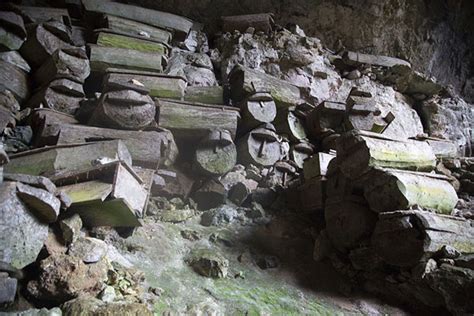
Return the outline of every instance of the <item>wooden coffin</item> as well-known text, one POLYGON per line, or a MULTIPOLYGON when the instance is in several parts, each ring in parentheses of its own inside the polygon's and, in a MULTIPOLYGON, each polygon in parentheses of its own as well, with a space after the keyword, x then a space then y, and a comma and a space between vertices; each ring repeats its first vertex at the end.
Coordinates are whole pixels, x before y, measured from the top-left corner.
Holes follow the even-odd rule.
POLYGON ((439 213, 450 214, 457 203, 458 197, 454 188, 449 182, 449 178, 439 175, 427 173, 397 170, 393 169, 383 169, 375 168, 366 175, 367 180, 364 190, 364 194, 372 210, 379 212, 386 212, 407 209, 416 206, 434 210, 439 213))
POLYGON ((95 43, 100 46, 109 47, 113 47, 131 49, 144 52, 151 53, 156 53, 161 55, 168 56, 169 54, 169 46, 166 44, 154 41, 150 41, 145 39, 136 38, 120 34, 117 34, 109 30, 105 29, 99 29, 95 30, 97 38, 95 43))
POLYGON ((259 92, 261 93, 255 93, 249 96, 243 101, 240 103, 240 107, 242 116, 241 124, 240 125, 240 129, 246 132, 250 130, 259 126, 259 125, 273 122, 277 114, 276 106, 270 93, 263 92, 265 93, 259 92))
POLYGON ((445 246, 450 246, 463 253, 470 253, 474 252, 474 229, 468 220, 457 217, 436 214, 431 212, 423 211, 397 211, 393 212, 385 213, 380 214, 371 240, 378 255, 387 263, 395 266, 404 267, 413 267, 421 261, 431 257, 445 246))
POLYGON ((288 82, 266 74, 263 72, 238 65, 229 73, 229 81, 231 88, 231 97, 234 102, 239 102, 258 91, 269 91, 278 108, 285 107, 295 106, 303 102, 300 89, 288 82))
POLYGON ((170 43, 172 38, 172 32, 168 30, 160 28, 154 27, 150 25, 127 19, 121 17, 110 15, 105 15, 105 27, 110 30, 124 35, 128 35, 134 37, 152 40, 158 42, 166 43, 170 43))
POLYGON ((225 32, 234 32, 235 30, 239 31, 243 33, 250 27, 254 28, 255 31, 259 31, 267 33, 271 31, 274 25, 273 15, 270 13, 261 13, 257 14, 253 14, 232 16, 222 16, 222 30, 225 32))
POLYGON ((271 166, 281 159, 282 154, 281 150, 281 146, 274 128, 271 124, 268 124, 251 131, 238 140, 238 155, 239 163, 246 165, 253 164, 257 166, 264 166, 266 167, 271 166))
POLYGON ((88 46, 90 50, 90 61, 91 71, 103 73, 109 68, 115 68, 162 72, 165 61, 164 56, 160 54, 143 52, 124 48, 106 47, 90 44, 88 46))
POLYGON ((228 130, 232 134, 232 139, 235 138, 238 120, 240 116, 238 109, 230 107, 177 101, 178 100, 170 100, 160 99, 155 102, 159 108, 159 126, 171 130, 174 136, 179 139, 198 140, 206 136, 210 131, 218 129, 228 130))
POLYGON ((235 166, 237 159, 237 153, 235 145, 232 140, 232 136, 228 130, 214 130, 201 140, 197 147, 195 152, 194 165, 199 172, 206 175, 217 176, 227 173, 235 166))
POLYGON ((224 97, 224 88, 221 86, 189 86, 185 88, 184 100, 188 102, 193 102, 209 104, 222 105, 227 103, 224 97))
POLYGON ((111 68, 106 70, 106 74, 104 80, 104 86, 113 85, 121 85, 129 83, 132 80, 136 80, 145 86, 149 91, 149 95, 153 97, 175 99, 181 100, 184 98, 186 86, 186 79, 182 77, 163 74, 154 72, 138 71, 122 69, 111 68))
POLYGON ((359 177, 374 167, 383 167, 410 170, 429 171, 433 170, 436 164, 436 158, 430 146, 425 142, 410 140, 404 140, 389 138, 376 133, 355 130, 344 134, 338 141, 337 150, 340 167, 342 172, 348 177, 352 179, 359 177))
POLYGON ((87 11, 97 12, 125 18, 161 28, 173 30, 175 34, 175 39, 183 41, 193 26, 194 22, 186 18, 169 13, 148 9, 141 7, 114 2, 95 0, 83 0, 82 3, 87 11))

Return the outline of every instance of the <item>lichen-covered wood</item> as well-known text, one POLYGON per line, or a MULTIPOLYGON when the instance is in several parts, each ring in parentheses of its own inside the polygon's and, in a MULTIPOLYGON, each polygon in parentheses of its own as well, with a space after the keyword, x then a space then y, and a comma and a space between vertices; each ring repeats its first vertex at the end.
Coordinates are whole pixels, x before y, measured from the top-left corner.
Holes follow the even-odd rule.
POLYGON ((367 179, 364 190, 364 194, 372 210, 379 212, 386 212, 407 209, 414 206, 419 206, 425 208, 432 209, 439 213, 450 214, 458 200, 456 192, 449 182, 447 177, 435 174, 389 169, 379 169, 378 168, 369 172, 366 177, 367 179))
POLYGON ((204 137, 211 131, 217 129, 221 129, 228 130, 234 139, 236 133, 237 123, 240 116, 238 109, 224 106, 212 106, 198 103, 180 102, 181 101, 159 99, 155 102, 159 108, 159 126, 171 130, 176 138, 192 140, 198 140, 204 137))
POLYGON ((336 102, 330 101, 324 101, 317 106, 307 114, 306 119, 306 125, 309 135, 316 139, 320 139, 328 133, 341 132, 341 128, 343 127, 343 123, 346 113, 346 107, 345 103, 336 102))
POLYGON ((163 98, 176 99, 180 100, 184 98, 186 86, 186 79, 182 77, 163 74, 152 72, 139 71, 120 69, 112 68, 106 70, 107 73, 104 78, 104 84, 105 86, 117 84, 125 84, 130 83, 131 80, 136 80, 145 86, 149 91, 150 96, 154 97, 163 98))
POLYGON ((135 38, 119 34, 115 34, 106 30, 101 29, 97 36, 97 45, 101 46, 131 49, 144 52, 161 54, 162 55, 168 55, 169 50, 168 45, 161 43, 144 39, 135 38))
POLYGON ((189 86, 185 88, 184 101, 193 102, 221 105, 225 104, 224 93, 224 88, 221 86, 189 86))
POLYGON ((465 253, 470 253, 474 252, 474 230, 469 221, 462 218, 436 214, 431 212, 423 211, 397 211, 393 212, 380 214, 372 238, 372 242, 378 254, 389 264, 402 267, 413 267, 422 260, 430 257, 446 245, 453 247, 459 251, 465 253))
POLYGON ((300 90, 297 86, 292 85, 291 83, 277 78, 260 71, 237 65, 231 72, 229 75, 229 82, 231 86, 231 96, 234 102, 239 102, 258 91, 269 91, 278 108, 279 107, 286 107, 295 106, 303 102, 300 90))
POLYGON ((184 40, 194 23, 190 20, 184 17, 178 16, 170 13, 158 11, 130 5, 114 2, 95 0, 83 0, 82 2, 86 10, 95 12, 104 13, 144 23, 157 27, 174 30, 175 36, 178 40, 184 40))
POLYGON ((429 171, 433 170, 436 164, 436 158, 431 148, 426 142, 422 142, 411 140, 400 140, 386 137, 382 135, 375 133, 354 130, 343 134, 337 145, 338 160, 341 171, 348 177, 352 179, 358 178, 369 171, 372 167, 384 167, 410 170, 429 171))
POLYGON ((111 47, 105 47, 89 44, 90 52, 90 64, 92 72, 104 72, 109 68, 115 68, 139 70, 160 72, 163 70, 164 56, 160 54, 137 51, 132 49, 111 47))
POLYGON ((209 132, 211 133, 200 141, 196 149, 194 162, 198 171, 206 175, 216 176, 224 174, 229 171, 235 166, 237 159, 237 153, 235 145, 232 140, 232 137, 228 131, 224 130, 217 130, 209 132))

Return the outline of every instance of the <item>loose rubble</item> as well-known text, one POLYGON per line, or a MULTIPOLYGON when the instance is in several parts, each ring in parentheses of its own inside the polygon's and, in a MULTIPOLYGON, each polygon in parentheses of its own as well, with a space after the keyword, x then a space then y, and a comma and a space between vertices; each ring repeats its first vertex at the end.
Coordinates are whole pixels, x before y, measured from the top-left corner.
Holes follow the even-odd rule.
MULTIPOLYGON (((350 51, 331 52, 316 38, 307 36, 298 25, 278 26, 270 12, 222 17, 222 31, 209 40, 202 25, 185 17, 117 2, 86 0, 65 2, 68 9, 5 4, 0 8, 0 309, 36 314, 147 315, 162 313, 224 314, 213 287, 248 279, 240 267, 251 267, 263 275, 287 266, 284 253, 273 254, 269 249, 238 251, 238 232, 254 229, 260 233, 244 237, 258 244, 267 236, 258 229, 276 230, 279 239, 267 248, 286 247, 289 256, 297 257, 301 247, 315 265, 326 261, 347 280, 346 292, 356 287, 403 305, 415 312, 446 311, 455 314, 473 313, 474 254, 474 161, 472 155, 474 113, 470 105, 424 74, 414 71, 407 60, 350 51), (205 286, 209 301, 192 300, 181 308, 169 303, 174 293, 149 285, 158 279, 133 268, 134 255, 140 258, 135 264, 148 265, 147 243, 135 244, 134 240, 147 232, 144 240, 162 236, 164 253, 176 251, 173 268, 185 270, 205 286), (304 220, 306 227, 287 227, 295 217, 304 220), (178 239, 184 249, 172 249, 178 239), (159 235, 168 228, 174 236, 159 235), (310 241, 313 252, 303 246, 310 241)), ((274 314, 301 313, 305 308, 284 306, 274 314)), ((227 308, 227 312, 251 313, 256 311, 227 308)), ((268 302, 285 294, 267 295, 268 302)))

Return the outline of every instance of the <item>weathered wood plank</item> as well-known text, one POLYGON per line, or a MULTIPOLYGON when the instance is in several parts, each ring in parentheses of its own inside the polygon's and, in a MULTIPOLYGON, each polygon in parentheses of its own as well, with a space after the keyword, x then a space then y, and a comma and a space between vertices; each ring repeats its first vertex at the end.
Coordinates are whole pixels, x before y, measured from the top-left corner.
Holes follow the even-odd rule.
POLYGON ((27 98, 29 94, 29 87, 27 75, 21 70, 13 65, 9 63, 4 61, 0 61, 0 89, 4 89, 9 90, 13 93, 15 97, 19 102, 23 102, 27 98))
POLYGON ((440 213, 446 214, 450 214, 457 203, 458 199, 456 192, 446 177, 439 175, 427 173, 404 171, 392 169, 380 169, 376 168, 367 174, 367 182, 364 190, 364 194, 372 210, 379 212, 387 212, 406 209, 416 206, 435 210, 440 213))
POLYGON ((399 140, 385 137, 375 133, 355 130, 342 135, 337 148, 338 158, 341 170, 349 178, 354 179, 361 176, 374 167, 382 167, 424 171, 429 171, 433 170, 436 164, 436 158, 431 148, 426 142, 422 142, 411 140, 399 140))
POLYGON ((135 38, 119 34, 115 34, 109 31, 104 29, 100 29, 95 31, 98 32, 97 37, 96 44, 100 46, 122 48, 131 49, 144 52, 162 54, 160 55, 168 56, 169 52, 169 46, 155 41, 151 41, 144 39, 135 38))
POLYGON ((111 161, 118 160, 131 165, 131 157, 125 145, 120 141, 107 141, 76 145, 48 147, 22 152, 22 153, 10 156, 10 163, 6 166, 5 171, 11 173, 21 173, 33 175, 41 175, 49 177, 73 170, 78 170, 87 169, 94 165, 97 159, 108 159, 111 161))
POLYGON ((105 26, 109 29, 116 32, 121 33, 135 37, 157 41, 157 42, 170 43, 172 38, 172 34, 170 31, 135 21, 111 15, 105 15, 105 26))
POLYGON ((277 78, 256 70, 237 65, 231 72, 229 75, 229 82, 231 86, 231 97, 236 102, 240 102, 246 97, 260 91, 269 91, 277 106, 278 107, 288 107, 297 105, 304 102, 299 88, 286 81, 277 78))
POLYGON ((90 64, 92 72, 105 72, 109 68, 116 68, 140 70, 162 72, 165 60, 163 55, 154 53, 148 53, 125 48, 105 47, 89 44, 90 52, 90 64))
POLYGON ((108 14, 129 19, 161 28, 170 29, 174 30, 176 39, 179 40, 184 40, 192 27, 194 23, 190 20, 173 14, 130 5, 107 1, 87 0, 82 0, 83 4, 86 10, 96 12, 108 14))
POLYGON ((235 29, 243 33, 250 27, 254 28, 256 32, 257 31, 261 31, 267 33, 271 31, 274 25, 273 17, 271 13, 261 13, 257 14, 253 14, 232 16, 225 16, 221 17, 223 25, 222 28, 224 32, 234 32, 235 29))
POLYGON ((104 86, 119 84, 126 84, 130 82, 130 80, 136 80, 141 83, 150 90, 149 94, 153 97, 175 99, 182 100, 184 97, 186 86, 186 79, 182 77, 156 73, 157 72, 150 72, 116 69, 112 68, 106 71, 107 73, 104 79, 104 86))
POLYGON ((224 90, 222 86, 188 86, 185 91, 184 98, 185 101, 220 105, 225 104, 224 94, 224 90))
POLYGON ((172 134, 168 130, 156 131, 130 131, 110 129, 68 124, 53 124, 46 128, 41 136, 42 139, 54 139, 50 145, 57 144, 71 144, 85 142, 115 139, 122 140, 130 152, 134 163, 139 165, 148 166, 154 169, 159 163, 168 166, 173 164, 176 159, 178 154, 178 150, 172 134))
POLYGON ((377 253, 389 264, 402 267, 410 267, 414 266, 422 260, 426 260, 432 256, 444 246, 451 246, 463 253, 470 253, 474 252, 474 230, 469 221, 461 218, 443 215, 439 215, 431 212, 421 211, 397 211, 389 213, 383 213, 379 215, 379 220, 376 225, 372 238, 372 242, 377 253))
POLYGON ((187 139, 192 139, 199 140, 208 134, 210 130, 221 129, 228 130, 234 139, 236 134, 237 124, 239 117, 239 113, 238 109, 222 106, 207 106, 203 104, 184 102, 173 100, 160 99, 155 102, 159 108, 159 126, 171 130, 176 138, 187 139))

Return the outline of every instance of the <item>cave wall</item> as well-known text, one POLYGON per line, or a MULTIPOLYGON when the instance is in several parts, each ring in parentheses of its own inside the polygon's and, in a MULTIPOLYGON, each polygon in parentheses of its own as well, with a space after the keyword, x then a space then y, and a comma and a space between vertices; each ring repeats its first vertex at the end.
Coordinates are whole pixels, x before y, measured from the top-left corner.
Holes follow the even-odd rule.
POLYGON ((315 0, 199 0, 169 0, 165 1, 143 0, 125 1, 190 17, 205 24, 208 31, 212 33, 218 29, 219 17, 223 15, 245 14, 263 12, 273 12, 277 23, 284 25, 290 22, 300 25, 308 35, 317 36, 329 47, 335 49, 341 48, 341 42, 344 48, 375 54, 380 54, 399 57, 409 60, 415 69, 434 77, 444 85, 450 85, 469 102, 474 102, 474 55, 472 51, 474 46, 474 3, 470 0, 315 0))

